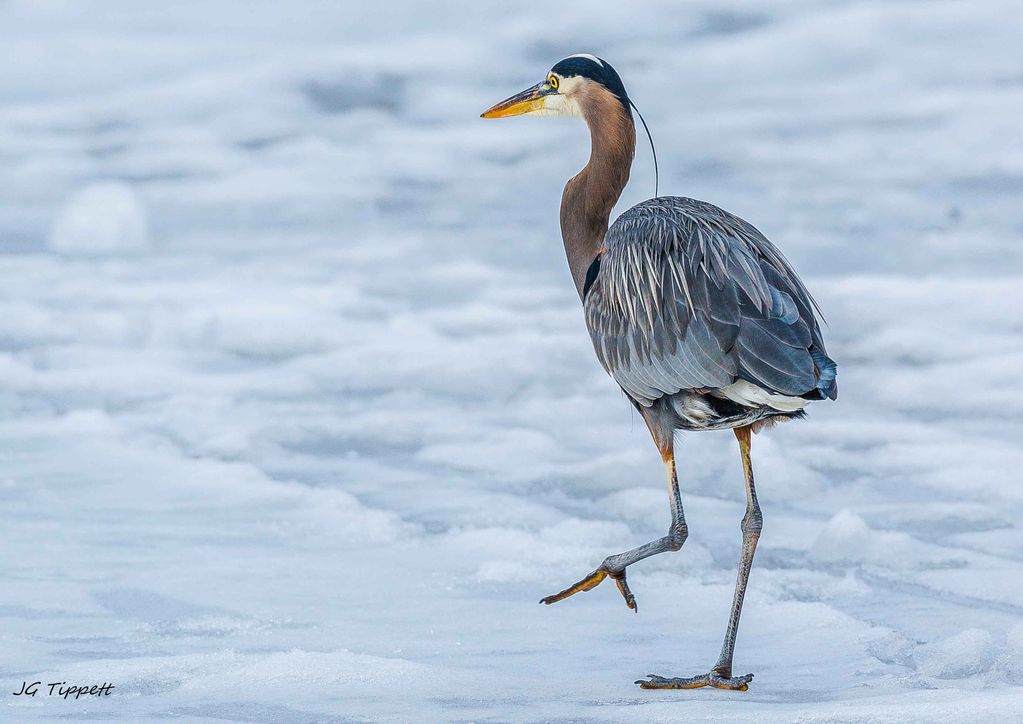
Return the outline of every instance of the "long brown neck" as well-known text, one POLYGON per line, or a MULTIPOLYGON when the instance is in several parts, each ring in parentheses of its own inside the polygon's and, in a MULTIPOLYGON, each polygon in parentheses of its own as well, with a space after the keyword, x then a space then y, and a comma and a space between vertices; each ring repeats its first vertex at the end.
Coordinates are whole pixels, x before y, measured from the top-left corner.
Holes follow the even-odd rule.
POLYGON ((636 133, 631 115, 616 97, 601 87, 582 94, 580 106, 591 133, 591 155, 586 167, 566 183, 560 212, 562 233, 568 262, 578 293, 582 299, 586 272, 602 245, 608 229, 610 214, 629 179, 635 149, 636 133))

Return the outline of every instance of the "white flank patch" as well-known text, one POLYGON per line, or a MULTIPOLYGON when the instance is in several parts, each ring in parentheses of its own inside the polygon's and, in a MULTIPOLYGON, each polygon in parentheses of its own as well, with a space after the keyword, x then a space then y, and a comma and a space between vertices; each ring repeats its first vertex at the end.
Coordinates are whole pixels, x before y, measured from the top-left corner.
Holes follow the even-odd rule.
POLYGON ((701 395, 695 394, 684 394, 678 393, 671 398, 672 405, 678 415, 688 422, 697 425, 702 425, 714 418, 714 411, 701 395))
POLYGON ((780 411, 791 412, 803 409, 810 401, 799 397, 793 397, 772 393, 756 385, 745 380, 740 380, 732 384, 715 390, 714 394, 746 406, 760 406, 765 405, 780 411))

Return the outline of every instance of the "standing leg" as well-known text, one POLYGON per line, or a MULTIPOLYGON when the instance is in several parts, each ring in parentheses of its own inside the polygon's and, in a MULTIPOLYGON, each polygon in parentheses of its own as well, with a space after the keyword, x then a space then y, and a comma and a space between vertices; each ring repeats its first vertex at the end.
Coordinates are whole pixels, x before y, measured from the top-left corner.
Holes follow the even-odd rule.
POLYGON ((734 430, 739 446, 743 464, 746 486, 747 506, 741 525, 743 544, 739 565, 736 585, 728 625, 720 654, 717 662, 708 674, 685 678, 667 678, 649 674, 648 679, 636 682, 643 688, 684 689, 711 686, 718 688, 746 691, 753 674, 732 678, 732 664, 734 648, 740 615, 753 559, 762 528, 762 514, 757 498, 750 456, 751 431, 749 427, 741 427, 734 430))
POLYGON ((659 445, 667 473, 671 514, 671 525, 667 534, 663 537, 628 551, 607 557, 597 569, 586 577, 563 591, 544 598, 539 602, 546 604, 552 604, 579 592, 591 590, 609 576, 615 581, 629 608, 637 611, 635 599, 626 581, 626 567, 648 557, 668 551, 679 551, 688 536, 688 532, 681 501, 671 437, 665 446, 659 445))
POLYGON ((712 671, 721 676, 727 678, 732 676, 732 660, 739 620, 753 560, 763 525, 762 513, 758 502, 750 456, 751 432, 749 427, 741 427, 734 430, 740 448, 745 476, 747 504, 745 514, 741 523, 741 529, 743 536, 743 546, 738 570, 737 579, 728 625, 719 658, 712 671))

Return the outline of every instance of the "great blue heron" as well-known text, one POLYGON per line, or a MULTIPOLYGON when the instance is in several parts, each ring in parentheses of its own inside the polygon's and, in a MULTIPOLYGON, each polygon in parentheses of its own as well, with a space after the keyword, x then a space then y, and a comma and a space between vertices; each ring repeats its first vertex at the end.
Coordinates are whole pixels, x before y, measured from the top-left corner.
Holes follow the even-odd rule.
POLYGON ((733 651, 744 595, 762 524, 750 456, 751 433, 778 421, 803 417, 808 402, 837 397, 836 364, 826 353, 817 317, 818 306, 781 252, 751 224, 711 204, 682 197, 659 197, 640 203, 622 214, 609 229, 609 216, 629 178, 637 140, 629 98, 618 74, 605 60, 581 53, 558 62, 541 82, 482 113, 483 119, 522 115, 583 117, 591 133, 591 154, 587 165, 565 185, 560 211, 561 229, 570 270, 584 307, 585 319, 598 359, 642 415, 666 465, 672 523, 666 536, 628 551, 607 557, 597 569, 569 588, 541 600, 548 605, 595 587, 608 576, 615 581, 629 608, 636 610, 635 599, 626 581, 626 567, 650 556, 681 549, 688 536, 674 460, 674 431, 734 430, 746 478, 746 511, 741 523, 742 547, 733 602, 719 659, 708 673, 686 678, 649 677, 636 683, 647 689, 686 689, 706 686, 745 691, 753 675, 732 676, 733 651))

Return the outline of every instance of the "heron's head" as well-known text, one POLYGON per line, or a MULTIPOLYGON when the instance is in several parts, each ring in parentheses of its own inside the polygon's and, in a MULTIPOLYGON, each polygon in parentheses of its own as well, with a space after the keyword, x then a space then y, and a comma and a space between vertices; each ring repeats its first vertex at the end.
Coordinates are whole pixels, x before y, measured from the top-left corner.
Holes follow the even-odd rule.
POLYGON ((541 116, 580 116, 591 117, 593 109, 615 107, 624 109, 626 115, 630 115, 629 100, 620 77, 610 64, 592 55, 580 54, 567 57, 554 65, 541 82, 495 105, 481 114, 481 118, 499 118, 522 115, 541 116))

